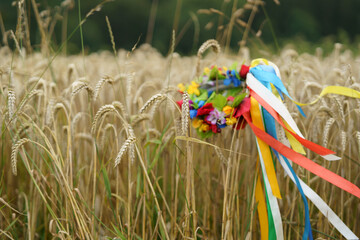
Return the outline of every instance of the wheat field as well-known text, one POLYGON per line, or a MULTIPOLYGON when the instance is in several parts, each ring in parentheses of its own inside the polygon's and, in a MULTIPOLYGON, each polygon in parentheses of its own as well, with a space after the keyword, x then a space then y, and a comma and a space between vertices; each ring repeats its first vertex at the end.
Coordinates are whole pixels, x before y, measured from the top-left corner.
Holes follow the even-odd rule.
MULTIPOLYGON (((203 68, 211 65, 230 66, 234 61, 251 63, 251 52, 243 47, 238 54, 208 53, 201 60, 197 57, 183 57, 174 52, 165 58, 149 45, 142 45, 130 51, 120 50, 114 53, 104 51, 88 55, 58 56, 54 58, 38 53, 27 55, 15 52, 6 47, 0 48, 0 119, 1 123, 0 224, 0 237, 4 239, 261 239, 254 195, 257 150, 254 135, 249 128, 239 131, 227 129, 205 141, 198 138, 195 131, 186 123, 187 115, 179 109, 175 102, 182 99, 176 84, 189 82, 196 76, 196 66, 203 68)), ((302 117, 290 101, 286 103, 304 136, 308 139, 337 152, 342 160, 328 163, 310 151, 306 156, 360 187, 360 100, 328 94, 316 104, 303 108, 307 118, 302 117)), ((335 43, 333 53, 324 57, 320 48, 315 55, 301 54, 287 47, 278 55, 270 55, 266 57, 278 65, 289 94, 301 102, 311 102, 326 85, 338 85, 360 90, 360 56, 356 56, 335 43)), ((360 235, 360 200, 294 164, 294 168, 299 177, 316 191, 356 234, 360 235)), ((279 202, 283 223, 285 239, 300 239, 304 228, 304 215, 299 192, 277 163, 277 176, 283 198, 279 202)), ((311 222, 315 239, 341 239, 340 235, 317 209, 309 202, 311 222)))

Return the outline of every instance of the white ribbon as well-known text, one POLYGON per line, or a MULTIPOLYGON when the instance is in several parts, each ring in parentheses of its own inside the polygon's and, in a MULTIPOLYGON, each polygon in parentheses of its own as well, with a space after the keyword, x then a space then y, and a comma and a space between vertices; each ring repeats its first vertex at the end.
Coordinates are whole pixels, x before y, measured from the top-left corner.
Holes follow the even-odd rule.
MULTIPOLYGON (((356 240, 360 240, 359 239, 342 221, 332 210, 315 191, 314 191, 299 178, 298 178, 301 186, 304 193, 319 210, 328 220, 346 239, 356 240)), ((280 156, 280 162, 285 171, 294 183, 296 184, 290 170, 286 164, 285 161, 281 155, 280 156)))

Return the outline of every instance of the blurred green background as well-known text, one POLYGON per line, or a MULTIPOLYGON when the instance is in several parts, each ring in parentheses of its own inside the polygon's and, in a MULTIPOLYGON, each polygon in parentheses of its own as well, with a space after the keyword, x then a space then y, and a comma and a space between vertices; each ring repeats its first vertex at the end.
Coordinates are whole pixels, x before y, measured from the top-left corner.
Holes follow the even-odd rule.
MULTIPOLYGON (((86 20, 83 26, 84 47, 86 52, 91 52, 103 49, 111 50, 111 41, 105 18, 107 15, 110 21, 117 48, 131 49, 138 39, 140 44, 146 42, 150 43, 165 55, 170 49, 172 28, 176 30, 176 51, 182 54, 194 54, 201 43, 210 38, 215 38, 235 51, 239 50, 239 43, 244 37, 245 25, 251 17, 251 12, 255 13, 246 43, 248 47, 275 51, 291 42, 300 52, 307 51, 313 51, 318 45, 326 49, 331 48, 336 41, 344 44, 355 51, 359 51, 360 33, 360 0, 279 0, 280 5, 273 1, 264 1, 264 5, 257 5, 257 11, 253 12, 253 1, 237 0, 117 0, 104 4, 100 11, 96 12, 86 20), (229 25, 232 14, 237 8, 244 8, 243 12, 234 23, 233 28, 229 25), (231 36, 227 35, 230 28, 232 29, 231 36), (208 10, 212 8, 217 10, 208 10)), ((55 50, 76 27, 79 23, 79 7, 78 0, 73 1, 47 0, 36 0, 38 8, 44 23, 51 34, 51 46, 55 50)), ((5 32, 11 29, 15 32, 18 12, 16 1, 8 0, 0 0, 0 10, 2 19, 1 40, 5 32)), ((39 30, 32 5, 32 0, 24 0, 25 8, 25 13, 29 20, 31 44, 35 49, 39 49, 41 41, 39 30)), ((67 44, 66 49, 67 53, 78 53, 81 49, 80 34, 78 30, 67 44)), ((80 0, 81 18, 101 1, 95 0, 80 0)), ((0 41, 3 46, 4 41, 0 41)))

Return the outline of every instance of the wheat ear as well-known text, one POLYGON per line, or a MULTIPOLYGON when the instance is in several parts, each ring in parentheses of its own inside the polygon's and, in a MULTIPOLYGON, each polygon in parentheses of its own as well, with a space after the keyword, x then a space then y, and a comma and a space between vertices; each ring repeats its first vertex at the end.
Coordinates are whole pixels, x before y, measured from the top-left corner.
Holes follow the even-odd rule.
POLYGON ((218 54, 221 50, 221 48, 219 44, 216 40, 212 39, 210 39, 203 43, 200 47, 197 54, 196 74, 198 77, 200 74, 200 64, 203 53, 209 48, 212 47, 213 51, 218 54))
POLYGON ((141 114, 145 112, 148 109, 156 103, 162 101, 166 96, 163 94, 157 94, 153 96, 144 104, 144 105, 140 110, 140 112, 141 114))
POLYGON ((11 155, 11 159, 12 171, 14 175, 17 175, 17 155, 20 147, 24 144, 30 141, 30 139, 24 138, 23 138, 19 140, 14 144, 16 145, 13 145, 11 155))
POLYGON ((129 137, 122 146, 120 150, 117 155, 116 160, 115 158, 115 163, 114 167, 115 167, 120 163, 123 156, 126 151, 133 142, 135 142, 136 138, 134 137, 129 137))

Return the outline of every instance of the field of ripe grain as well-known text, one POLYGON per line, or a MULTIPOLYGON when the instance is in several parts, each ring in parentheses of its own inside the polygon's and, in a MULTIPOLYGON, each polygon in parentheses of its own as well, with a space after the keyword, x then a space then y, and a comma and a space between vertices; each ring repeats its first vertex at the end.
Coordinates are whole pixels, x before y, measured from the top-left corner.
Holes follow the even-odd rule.
MULTIPOLYGON (((20 54, 5 47, 0 49, 0 215, 0 235, 2 239, 251 239, 261 239, 254 195, 257 151, 254 135, 248 127, 240 132, 227 129, 205 141, 184 141, 181 111, 175 102, 182 99, 176 87, 178 83, 188 83, 195 77, 197 63, 202 68, 213 65, 230 66, 234 61, 250 63, 251 55, 247 49, 242 49, 238 55, 208 54, 200 60, 196 57, 183 57, 176 53, 164 57, 148 45, 143 45, 130 52, 119 50, 115 55, 109 52, 99 52, 84 56, 45 56, 40 53, 30 55, 20 54)), ((337 152, 342 161, 328 162, 311 152, 306 152, 309 158, 360 187, 360 100, 328 94, 316 104, 303 108, 307 118, 302 117, 290 101, 286 103, 304 136, 308 139, 337 152)), ((266 56, 280 68, 283 81, 289 92, 297 101, 306 103, 314 100, 325 86, 338 85, 360 90, 360 56, 355 56, 335 43, 333 53, 324 57, 320 48, 315 55, 298 53, 286 48, 277 56, 266 56)), ((360 200, 294 164, 294 168, 299 177, 320 195, 356 235, 360 236, 360 200)), ((277 177, 283 198, 279 201, 285 239, 300 239, 304 228, 303 205, 298 191, 277 162, 277 177)), ((311 222, 315 239, 341 239, 340 235, 319 211, 309 202, 311 222)), ((198 138, 190 123, 187 136, 198 138)))

